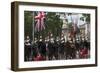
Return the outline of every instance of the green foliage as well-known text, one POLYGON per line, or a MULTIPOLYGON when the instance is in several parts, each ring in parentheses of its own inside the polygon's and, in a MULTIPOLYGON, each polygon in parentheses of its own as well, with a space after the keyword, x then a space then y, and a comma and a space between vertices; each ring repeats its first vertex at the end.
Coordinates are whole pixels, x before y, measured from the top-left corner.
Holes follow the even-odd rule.
POLYGON ((32 40, 32 32, 33 28, 32 27, 33 19, 32 12, 29 11, 25 11, 24 14, 24 37, 29 36, 32 40))
POLYGON ((84 20, 85 17, 85 21, 88 23, 90 23, 90 14, 82 14, 82 17, 80 18, 83 22, 84 20))
POLYGON ((61 17, 54 12, 47 12, 46 15, 46 19, 44 20, 45 26, 45 30, 39 31, 40 32, 35 31, 33 27, 33 21, 34 23, 34 27, 36 23, 35 19, 34 21, 33 18, 35 16, 37 15, 37 12, 34 12, 34 16, 33 16, 33 12, 29 11, 25 11, 24 14, 24 24, 25 22, 24 27, 24 32, 25 32, 24 36, 28 36, 26 35, 30 36, 31 40, 33 36, 32 34, 33 30, 36 32, 34 32, 35 36, 36 37, 40 38, 39 37, 41 34, 44 38, 45 37, 49 34, 47 33, 51 33, 49 32, 53 33, 54 37, 59 36, 60 36, 62 28, 63 22, 60 18, 61 17))
POLYGON ((60 36, 62 28, 63 22, 60 18, 60 16, 53 12, 48 12, 46 16, 46 30, 45 28, 46 32, 47 35, 49 31, 50 32, 53 33, 54 37, 59 36, 60 36))

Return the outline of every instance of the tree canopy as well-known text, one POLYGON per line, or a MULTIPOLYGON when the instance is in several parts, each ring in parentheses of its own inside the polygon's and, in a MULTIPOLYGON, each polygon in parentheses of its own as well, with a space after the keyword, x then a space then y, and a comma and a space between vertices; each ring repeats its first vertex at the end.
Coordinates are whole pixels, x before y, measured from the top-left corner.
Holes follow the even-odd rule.
MULTIPOLYGON (((45 30, 44 30, 37 32, 34 31, 35 33, 34 32, 35 36, 35 37, 39 37, 41 34, 44 38, 45 37, 49 34, 48 33, 52 32, 50 33, 52 33, 54 37, 59 36, 60 36, 63 23, 62 19, 61 21, 59 14, 58 16, 55 12, 46 12, 46 17, 44 21, 45 25, 44 23, 45 27, 45 30)), ((32 39, 32 34, 33 30, 36 28, 33 28, 33 21, 34 23, 34 27, 36 25, 36 21, 32 19, 34 18, 33 17, 35 16, 39 13, 35 11, 34 10, 34 16, 33 15, 33 12, 29 11, 25 11, 24 14, 25 19, 24 17, 24 24, 25 22, 24 27, 24 32, 25 32, 24 36, 28 36, 27 35, 32 39)))

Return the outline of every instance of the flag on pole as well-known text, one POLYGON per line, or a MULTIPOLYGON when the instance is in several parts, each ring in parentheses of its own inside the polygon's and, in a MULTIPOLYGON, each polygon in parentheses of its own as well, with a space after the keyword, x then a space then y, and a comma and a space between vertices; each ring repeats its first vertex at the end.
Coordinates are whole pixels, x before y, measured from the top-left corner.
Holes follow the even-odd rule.
POLYGON ((72 21, 73 31, 75 34, 78 33, 79 29, 77 25, 78 23, 78 15, 73 15, 72 21))
POLYGON ((38 12, 38 14, 39 15, 35 16, 36 23, 35 28, 35 30, 39 32, 40 31, 44 29, 45 29, 44 18, 45 20, 45 13, 43 12, 38 12))
POLYGON ((71 38, 75 37, 76 34, 79 33, 79 29, 77 23, 78 25, 78 15, 74 14, 76 15, 72 14, 71 16, 72 28, 70 33, 70 37, 73 37, 71 38))

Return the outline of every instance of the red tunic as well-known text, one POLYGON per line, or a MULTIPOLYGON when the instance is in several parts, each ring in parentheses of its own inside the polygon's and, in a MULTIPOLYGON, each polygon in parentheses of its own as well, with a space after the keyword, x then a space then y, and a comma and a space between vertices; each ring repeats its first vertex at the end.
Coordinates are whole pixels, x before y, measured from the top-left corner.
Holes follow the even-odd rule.
POLYGON ((42 61, 46 59, 40 55, 36 55, 38 56, 35 58, 34 57, 34 61, 42 61))
POLYGON ((86 58, 88 54, 88 50, 86 49, 82 49, 80 52, 80 57, 82 58, 86 58))

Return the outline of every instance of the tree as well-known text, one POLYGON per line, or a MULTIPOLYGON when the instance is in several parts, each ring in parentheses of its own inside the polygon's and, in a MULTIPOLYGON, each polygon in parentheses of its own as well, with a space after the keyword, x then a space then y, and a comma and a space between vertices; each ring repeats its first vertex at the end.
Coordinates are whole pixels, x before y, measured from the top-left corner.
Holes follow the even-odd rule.
MULTIPOLYGON (((38 38, 39 38, 40 35, 44 36, 42 37, 45 38, 49 32, 53 33, 54 37, 62 35, 61 34, 63 22, 60 18, 60 15, 56 15, 58 14, 55 12, 44 12, 46 13, 46 17, 44 21, 45 29, 38 32, 36 31, 34 31, 34 36, 38 38)), ((24 24, 25 22, 24 27, 24 33, 25 31, 24 37, 28 36, 27 35, 32 39, 33 35, 32 36, 33 29, 36 29, 34 28, 33 27, 33 21, 34 23, 34 27, 36 25, 36 21, 34 20, 33 19, 34 16, 35 16, 39 13, 38 12, 34 12, 34 15, 33 17, 33 13, 32 11, 25 11, 24 14, 25 19, 24 17, 24 24)))
POLYGON ((90 24, 90 14, 82 14, 82 18, 81 16, 80 20, 84 21, 88 24, 90 24))
POLYGON ((49 32, 53 33, 54 37, 62 35, 61 34, 61 33, 63 22, 60 18, 60 15, 58 15, 54 12, 47 12, 46 19, 46 24, 45 22, 46 26, 46 30, 45 28, 46 32, 44 33, 48 34, 49 32))
POLYGON ((32 38, 32 33, 33 27, 32 29, 33 18, 32 13, 34 12, 29 11, 25 11, 24 14, 24 37, 29 36, 31 40, 32 38))

